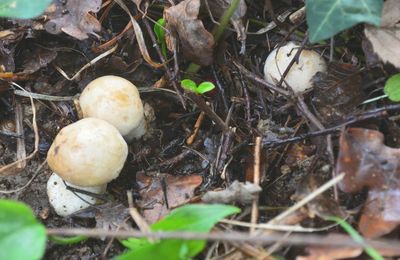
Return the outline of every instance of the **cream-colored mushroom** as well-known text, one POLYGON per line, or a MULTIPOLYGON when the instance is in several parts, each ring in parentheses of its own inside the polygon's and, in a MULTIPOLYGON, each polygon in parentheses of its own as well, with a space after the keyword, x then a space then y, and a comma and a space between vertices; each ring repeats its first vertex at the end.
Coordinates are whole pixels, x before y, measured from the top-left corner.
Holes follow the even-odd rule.
POLYGON ((90 82, 83 91, 79 99, 79 105, 83 115, 83 117, 92 117, 102 119, 110 123, 116 127, 124 138, 128 141, 142 137, 146 131, 146 124, 144 114, 143 104, 136 86, 129 81, 121 77, 108 75, 110 76, 106 76, 100 77, 90 82))
MULTIPOLYGON (((54 172, 50 177, 47 183, 47 192, 51 206, 53 207, 57 215, 65 217, 71 215, 92 205, 96 203, 96 198, 85 194, 79 193, 75 193, 67 189, 67 188, 62 179, 54 172)), ((77 189, 90 192, 96 194, 103 194, 106 190, 106 184, 98 186, 90 187, 82 187, 65 182, 67 185, 77 189)))
MULTIPOLYGON (((318 72, 326 72, 327 66, 325 61, 317 52, 310 50, 302 50, 297 63, 294 63, 286 76, 283 85, 286 87, 290 86, 295 93, 300 93, 312 87, 312 77, 318 72)), ((295 56, 300 46, 292 42, 290 42, 285 45, 277 48, 272 51, 267 58, 264 67, 264 76, 266 81, 272 84, 277 84, 280 80, 282 75, 285 71, 291 61, 295 56)))
POLYGON ((119 174, 124 165, 128 152, 127 144, 117 129, 109 123, 103 120, 95 118, 85 118, 63 128, 58 134, 54 140, 47 154, 47 158, 50 168, 66 181, 74 185, 85 187, 103 185, 118 177, 119 174))

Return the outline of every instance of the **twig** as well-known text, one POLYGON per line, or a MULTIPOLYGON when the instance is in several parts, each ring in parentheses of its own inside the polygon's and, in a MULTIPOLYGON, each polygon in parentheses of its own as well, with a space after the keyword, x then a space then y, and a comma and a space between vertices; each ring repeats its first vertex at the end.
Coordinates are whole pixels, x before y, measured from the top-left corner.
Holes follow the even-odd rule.
MULTIPOLYGON (((17 164, 16 168, 18 171, 22 171, 26 166, 26 160, 23 159, 27 156, 26 155, 25 138, 18 138, 17 141, 17 150, 16 155, 17 161, 21 161, 17 164)), ((15 119, 16 133, 21 136, 24 137, 23 116, 23 109, 21 104, 19 100, 16 100, 15 105, 15 119)))
MULTIPOLYGON (((254 178, 253 183, 258 186, 260 183, 260 170, 261 150, 261 137, 257 136, 255 141, 254 158, 254 178)), ((258 220, 258 214, 259 216, 258 207, 258 202, 259 198, 258 193, 253 199, 251 215, 251 224, 256 224, 258 220)), ((255 228, 253 225, 250 229, 250 233, 252 234, 255 232, 255 228)))
POLYGON ((41 163, 29 181, 25 184, 22 187, 11 190, 5 190, 7 191, 0 190, 0 194, 10 194, 22 191, 24 189, 29 186, 32 182, 38 175, 43 167, 46 165, 47 161, 46 159, 45 161, 41 163))
MULTIPOLYGON (((14 172, 8 173, 5 172, 18 165, 23 161, 26 161, 30 159, 38 152, 39 140, 39 133, 36 120, 36 108, 32 97, 30 95, 30 99, 32 110, 32 125, 34 132, 35 140, 34 145, 34 149, 31 154, 24 158, 16 161, 7 165, 0 167, 0 175, 4 175, 11 174, 14 172)), ((12 85, 24 91, 26 91, 20 86, 14 82, 10 82, 12 85)))
POLYGON ((259 229, 263 229, 277 231, 283 231, 288 232, 288 231, 292 232, 307 233, 319 232, 328 230, 334 227, 338 226, 338 224, 337 223, 329 225, 324 227, 318 228, 310 228, 301 226, 297 224, 297 225, 274 224, 266 224, 262 223, 256 224, 239 221, 233 220, 229 220, 225 219, 219 222, 227 224, 244 227, 254 228, 259 229))
POLYGON ((287 91, 281 88, 279 88, 274 85, 267 82, 263 79, 259 77, 245 68, 245 67, 238 62, 232 59, 232 62, 243 74, 245 76, 249 79, 264 86, 269 89, 278 93, 286 97, 290 97, 290 93, 287 91))
POLYGON ((187 145, 191 145, 194 141, 197 136, 198 133, 200 129, 201 125, 204 120, 205 114, 202 110, 201 112, 195 123, 193 133, 187 138, 186 143, 187 145))
POLYGON ((62 97, 58 96, 54 96, 42 94, 35 93, 27 91, 23 91, 16 89, 14 91, 15 96, 16 95, 26 97, 31 97, 34 99, 50 101, 56 102, 58 101, 62 102, 63 101, 71 101, 76 99, 80 96, 79 95, 71 96, 66 96, 62 97))
POLYGON ((339 123, 333 127, 308 133, 303 135, 299 135, 294 137, 278 141, 263 141, 263 146, 270 148, 290 143, 297 142, 310 138, 318 136, 331 134, 337 132, 339 132, 342 128, 359 121, 368 120, 366 119, 385 117, 389 116, 388 112, 393 111, 400 110, 400 104, 395 104, 397 105, 392 105, 379 108, 372 110, 353 116, 349 117, 345 122, 339 123))
POLYGON ((136 208, 134 207, 132 193, 131 191, 127 191, 127 196, 129 208, 129 212, 132 218, 135 222, 141 231, 147 233, 151 231, 151 230, 148 224, 140 214, 136 208))
MULTIPOLYGON (((55 228, 50 228, 46 230, 48 235, 60 235, 69 236, 82 235, 95 238, 107 237, 128 238, 142 238, 165 239, 199 240, 219 241, 229 241, 248 242, 264 244, 274 243, 282 238, 282 234, 276 233, 265 236, 262 235, 256 236, 251 235, 246 232, 215 232, 207 233, 185 232, 158 232, 146 233, 135 230, 130 230, 110 231, 102 229, 89 229, 83 228, 79 229, 55 228)), ((341 247, 362 248, 362 245, 361 245, 346 235, 337 234, 333 235, 315 235, 293 234, 281 243, 288 245, 314 245, 336 247, 341 247)), ((371 240, 367 239, 364 241, 378 250, 383 249, 391 250, 394 252, 400 253, 400 249, 399 247, 400 241, 394 240, 371 240)))
POLYGON ((338 175, 330 180, 311 193, 291 207, 274 218, 267 223, 269 224, 278 223, 282 220, 296 211, 305 205, 316 197, 330 188, 339 182, 344 178, 344 173, 341 173, 343 174, 338 175))
POLYGON ((61 68, 56 65, 54 65, 54 66, 58 72, 68 80, 70 81, 74 80, 78 77, 79 77, 82 72, 103 58, 111 54, 117 49, 117 45, 114 46, 114 47, 98 56, 82 67, 74 76, 70 78, 61 68))
POLYGON ((192 92, 188 92, 187 95, 202 111, 204 111, 207 116, 211 118, 211 119, 220 129, 224 131, 228 131, 229 128, 228 127, 222 119, 208 106, 202 97, 192 92))

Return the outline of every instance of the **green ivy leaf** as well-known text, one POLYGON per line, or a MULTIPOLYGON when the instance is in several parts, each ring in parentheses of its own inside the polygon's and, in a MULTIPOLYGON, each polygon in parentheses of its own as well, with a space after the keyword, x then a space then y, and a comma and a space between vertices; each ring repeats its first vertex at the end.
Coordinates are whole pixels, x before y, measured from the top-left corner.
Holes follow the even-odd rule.
POLYGON ((197 88, 196 92, 199 94, 203 94, 212 90, 216 87, 215 86, 212 82, 202 82, 197 88))
POLYGON ((311 43, 314 43, 331 37, 338 33, 359 23, 364 22, 378 26, 380 25, 381 16, 381 12, 383 4, 383 0, 306 0, 306 16, 309 29, 309 39, 311 43))
MULTIPOLYGON (((174 231, 209 232, 216 223, 223 218, 229 215, 240 212, 240 209, 227 205, 218 205, 194 204, 192 205, 186 205, 172 211, 168 216, 151 226, 151 231, 174 231)), ((126 246, 132 250, 117 257, 118 260, 141 259, 163 259, 167 260, 184 259, 188 259, 195 256, 203 250, 207 241, 199 240, 182 240, 176 239, 162 240, 156 243, 152 243, 144 239, 128 239, 121 242, 126 246)))
POLYGON ((37 221, 31 209, 24 204, 19 202, 7 200, 0 200, 0 259, 7 259, 20 260, 31 259, 39 259, 44 255, 46 240, 46 230, 44 226, 37 221))
POLYGON ((194 92, 196 92, 197 88, 197 84, 193 81, 189 79, 185 79, 181 81, 181 85, 184 89, 194 92))
POLYGON ((386 81, 384 88, 384 92, 388 97, 391 101, 398 102, 400 101, 400 73, 392 76, 386 81))
POLYGON ((47 7, 51 2, 53 0, 0 0, 0 17, 6 17, 26 19, 33 18, 38 16, 42 14, 47 7))

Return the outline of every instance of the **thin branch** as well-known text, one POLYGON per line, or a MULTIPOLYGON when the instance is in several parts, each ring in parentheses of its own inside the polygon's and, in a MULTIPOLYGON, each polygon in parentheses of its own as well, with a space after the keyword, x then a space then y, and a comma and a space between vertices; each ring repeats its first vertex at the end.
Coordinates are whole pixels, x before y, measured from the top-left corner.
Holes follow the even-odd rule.
MULTIPOLYGON (((136 230, 122 231, 110 231, 102 229, 85 229, 49 228, 46 233, 49 235, 73 236, 80 235, 96 238, 106 237, 110 238, 114 238, 114 237, 122 239, 127 238, 142 238, 165 239, 199 240, 220 241, 229 241, 246 242, 264 244, 270 244, 282 239, 283 235, 278 233, 274 233, 267 236, 262 235, 256 236, 251 235, 246 232, 215 232, 207 233, 185 232, 160 232, 146 233, 136 230)), ((323 235, 315 235, 293 234, 285 240, 281 242, 286 245, 311 245, 337 247, 363 248, 361 245, 346 235, 339 234, 323 235)), ((400 241, 394 240, 372 240, 366 239, 364 241, 378 250, 382 249, 391 250, 394 252, 400 253, 400 249, 399 247, 400 241)))

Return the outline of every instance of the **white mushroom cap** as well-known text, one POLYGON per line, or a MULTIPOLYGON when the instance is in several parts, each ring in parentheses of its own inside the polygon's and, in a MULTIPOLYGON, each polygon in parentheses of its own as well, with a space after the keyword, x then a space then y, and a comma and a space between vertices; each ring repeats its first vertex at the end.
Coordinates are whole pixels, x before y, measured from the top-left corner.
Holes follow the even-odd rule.
MULTIPOLYGON (((322 57, 317 52, 310 50, 302 50, 297 63, 295 62, 287 75, 283 84, 286 87, 288 87, 285 81, 290 85, 295 93, 298 93, 306 90, 312 87, 312 77, 318 72, 324 72, 328 69, 326 63, 322 57)), ((300 46, 292 42, 288 42, 287 44, 279 48, 274 49, 267 58, 264 67, 264 75, 266 81, 272 84, 278 83, 289 64, 296 54, 298 49, 300 46)))
MULTIPOLYGON (((92 204, 96 204, 96 198, 80 193, 75 194, 71 191, 67 189, 62 179, 57 174, 53 173, 50 177, 47 183, 47 192, 49 199, 51 205, 59 216, 68 216, 75 213, 80 210, 87 208, 92 204)), ((98 194, 103 194, 106 190, 106 184, 104 185, 92 187, 81 187, 68 183, 67 184, 68 186, 93 193, 98 194)))
POLYGON ((128 152, 128 148, 126 143, 121 135, 115 127, 103 120, 94 118, 85 118, 63 128, 58 134, 54 140, 47 154, 47 158, 50 168, 66 181, 75 185, 87 187, 88 186, 96 186, 105 184, 118 177, 119 174, 124 165, 128 152))
POLYGON ((145 130, 144 114, 143 105, 138 91, 135 85, 129 81, 121 77, 109 75, 97 78, 88 84, 82 93, 79 99, 79 104, 84 118, 87 117, 92 117, 102 119, 114 125, 127 140, 134 138, 139 138, 144 134, 145 130))

